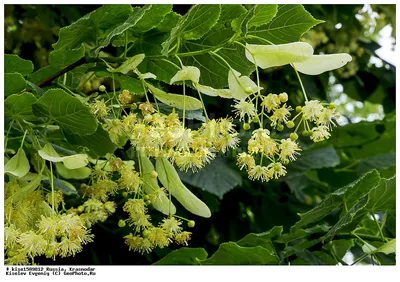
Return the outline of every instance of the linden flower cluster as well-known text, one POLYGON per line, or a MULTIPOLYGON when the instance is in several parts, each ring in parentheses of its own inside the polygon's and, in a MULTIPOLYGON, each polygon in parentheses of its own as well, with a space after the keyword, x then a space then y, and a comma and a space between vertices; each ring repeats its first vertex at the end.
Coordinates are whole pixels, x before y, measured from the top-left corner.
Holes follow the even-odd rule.
MULTIPOLYGON (((168 246, 173 242, 178 244, 187 245, 188 240, 190 240, 191 232, 183 231, 181 220, 177 219, 172 216, 163 219, 162 222, 155 226, 150 222, 150 216, 147 212, 147 208, 144 199, 130 199, 123 205, 123 210, 129 214, 129 217, 126 221, 129 225, 134 226, 134 234, 131 233, 124 237, 126 243, 129 247, 129 249, 141 253, 150 253, 155 247, 163 248, 168 246)), ((125 226, 125 221, 120 221, 119 226, 125 226)))
POLYGON ((286 104, 288 97, 287 93, 273 94, 272 93, 265 96, 258 95, 253 98, 250 97, 237 101, 234 106, 236 114, 241 121, 248 121, 243 126, 246 131, 250 128, 249 122, 259 121, 260 128, 253 131, 247 147, 247 152, 243 152, 238 155, 237 160, 239 168, 247 170, 249 178, 253 180, 268 181, 286 175, 286 166, 290 161, 295 161, 301 150, 300 146, 296 141, 298 138, 297 131, 302 123, 304 129, 303 136, 310 136, 311 141, 319 142, 329 138, 330 134, 329 132, 334 124, 333 120, 338 117, 335 106, 331 104, 326 107, 318 100, 306 101, 303 107, 298 106, 296 109, 298 113, 294 118, 290 120, 292 108, 286 104), (286 138, 280 139, 272 138, 269 130, 262 128, 262 121, 264 118, 268 119, 271 128, 281 132, 285 126, 292 129, 295 125, 295 120, 301 117, 295 130, 286 138), (261 110, 259 114, 252 100, 261 98, 261 110), (256 157, 260 155, 260 163, 256 165, 256 157), (265 161, 269 164, 264 165, 265 161))
POLYGON ((146 155, 150 157, 164 157, 168 158, 182 170, 186 171, 191 169, 195 171, 202 168, 208 163, 215 158, 217 152, 225 152, 230 148, 236 148, 239 142, 238 134, 234 128, 231 118, 223 118, 216 120, 207 120, 199 129, 195 130, 184 127, 178 115, 174 110, 168 115, 163 114, 156 111, 151 103, 143 103, 138 106, 142 116, 136 113, 131 113, 120 120, 115 119, 108 123, 111 125, 106 127, 112 140, 118 142, 118 140, 128 137, 133 147, 143 149, 146 155))

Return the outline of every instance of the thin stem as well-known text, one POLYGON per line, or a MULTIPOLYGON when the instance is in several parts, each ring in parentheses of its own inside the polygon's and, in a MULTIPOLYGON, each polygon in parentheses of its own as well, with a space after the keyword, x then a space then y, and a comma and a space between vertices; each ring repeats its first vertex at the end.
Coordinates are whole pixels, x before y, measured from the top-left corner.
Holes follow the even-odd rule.
POLYGON ((49 161, 50 165, 50 178, 51 182, 50 185, 51 183, 52 199, 52 208, 54 214, 55 212, 55 200, 54 183, 53 174, 52 163, 50 162, 49 161))
POLYGON ((299 74, 297 70, 293 64, 291 64, 291 65, 295 71, 296 74, 302 89, 305 100, 306 101, 308 101, 307 95, 301 79, 299 74))
POLYGON ((26 135, 28 131, 29 130, 25 130, 23 138, 21 142, 20 148, 22 148, 25 140, 26 135))
POLYGON ((11 120, 10 125, 8 129, 6 134, 5 139, 4 149, 8 148, 7 147, 7 144, 9 139, 8 137, 11 130, 12 126, 14 122, 14 120, 11 120))
POLYGON ((376 215, 372 212, 370 213, 374 220, 374 221, 376 224, 378 228, 379 232, 380 235, 382 240, 384 243, 388 241, 387 240, 383 234, 381 227, 375 216, 376 215))
POLYGON ((196 88, 197 91, 202 104, 202 105, 206 119, 206 120, 210 120, 209 119, 205 106, 203 101, 202 96, 199 90, 196 88))

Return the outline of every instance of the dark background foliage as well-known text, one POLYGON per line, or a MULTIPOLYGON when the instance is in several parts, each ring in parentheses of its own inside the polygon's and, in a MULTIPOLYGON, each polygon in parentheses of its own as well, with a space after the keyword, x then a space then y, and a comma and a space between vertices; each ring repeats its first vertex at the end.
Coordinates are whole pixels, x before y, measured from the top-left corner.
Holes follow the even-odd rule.
MULTIPOLYGON (((309 98, 338 103, 342 116, 341 125, 334 129, 330 140, 319 144, 312 144, 305 140, 299 139, 306 151, 298 161, 288 168, 288 175, 284 180, 265 183, 251 182, 235 165, 235 152, 230 152, 220 164, 204 172, 197 179, 190 175, 181 175, 192 191, 208 204, 213 214, 209 220, 188 214, 181 208, 182 216, 196 220, 190 247, 202 247, 210 254, 214 253, 222 242, 239 240, 247 234, 267 231, 275 226, 283 226, 284 233, 299 220, 298 213, 304 213, 320 202, 328 194, 359 178, 362 174, 375 168, 379 171, 382 177, 390 177, 395 174, 395 66, 383 60, 380 67, 370 62, 371 56, 378 57, 375 52, 381 46, 377 43, 378 33, 386 24, 391 24, 395 35, 395 5, 374 5, 370 8, 381 16, 374 21, 368 21, 368 11, 361 12, 363 5, 305 5, 306 9, 316 18, 325 20, 302 38, 314 46, 316 52, 332 53, 347 52, 353 56, 353 62, 342 69, 318 76, 302 76, 309 98), (354 15, 364 13, 367 20, 360 21, 354 15), (374 114, 378 119, 370 121, 374 114), (353 111, 348 105, 353 104, 353 111)), ((22 58, 32 60, 36 70, 47 65, 48 54, 52 50, 51 45, 57 41, 59 28, 70 24, 84 15, 101 6, 98 5, 5 5, 5 53, 18 55, 22 58)), ((144 256, 129 251, 122 238, 128 232, 116 225, 122 215, 117 213, 104 222, 94 226, 95 241, 84 248, 82 252, 71 258, 59 259, 55 262, 44 258, 38 262, 42 264, 107 264, 125 265, 154 263, 176 247, 166 248, 144 256)), ((261 72, 261 82, 268 93, 288 92, 292 106, 301 104, 303 100, 298 81, 290 68, 276 68, 261 72)), ((231 113, 231 100, 204 98, 211 117, 225 117, 231 113)), ((174 5, 174 11, 184 15, 191 5, 174 5)), ((332 224, 337 220, 334 214, 324 219, 325 223, 332 224)), ((249 132, 241 131, 242 140, 247 140, 249 132)), ((395 236, 395 230, 392 225, 388 232, 395 236)), ((360 248, 354 248, 353 254, 360 253, 360 248)))

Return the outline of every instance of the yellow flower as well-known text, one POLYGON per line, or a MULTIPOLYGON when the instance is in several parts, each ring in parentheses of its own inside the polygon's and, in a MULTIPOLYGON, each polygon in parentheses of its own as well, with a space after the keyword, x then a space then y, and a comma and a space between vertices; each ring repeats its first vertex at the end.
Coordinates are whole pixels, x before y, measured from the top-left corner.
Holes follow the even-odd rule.
POLYGON ((174 239, 177 244, 186 245, 187 247, 188 243, 187 243, 191 238, 191 234, 193 233, 186 231, 184 231, 180 233, 175 235, 174 238, 174 239))
POLYGON ((270 178, 274 178, 277 179, 282 176, 286 175, 286 170, 284 166, 279 162, 275 162, 277 163, 273 163, 269 164, 266 168, 268 169, 268 174, 270 178))
POLYGON ((279 146, 280 153, 279 155, 279 159, 283 161, 284 160, 290 160, 294 161, 296 159, 296 155, 299 155, 298 151, 300 151, 301 150, 297 143, 288 138, 289 139, 283 139, 282 138, 281 143, 279 146))
POLYGON ((289 117, 290 117, 290 111, 293 109, 289 106, 288 108, 286 104, 284 104, 281 108, 275 109, 271 117, 270 118, 271 122, 271 126, 274 126, 278 124, 285 123, 287 122, 289 117))
POLYGON ((249 169, 248 174, 250 179, 253 180, 269 181, 268 172, 267 167, 258 165, 255 166, 249 169))
POLYGON ((242 152, 243 153, 239 153, 237 159, 238 161, 238 165, 241 171, 244 168, 248 169, 247 170, 255 166, 255 162, 254 157, 249 154, 242 152))
POLYGON ((240 121, 244 121, 244 120, 247 115, 248 120, 252 120, 257 113, 257 112, 253 103, 247 102, 246 103, 245 99, 240 99, 242 100, 237 100, 235 105, 233 107, 235 108, 234 112, 235 112, 240 121))
POLYGON ((261 106, 265 107, 267 110, 267 112, 270 112, 272 110, 279 108, 281 101, 278 95, 276 94, 271 94, 273 93, 269 94, 265 97, 263 99, 261 106))
POLYGON ((328 127, 326 126, 317 126, 319 127, 314 127, 312 130, 312 134, 309 138, 315 142, 319 142, 329 138, 330 136, 330 132, 329 134, 328 127))
POLYGON ((315 121, 318 115, 319 116, 321 114, 324 108, 320 102, 321 101, 315 100, 310 100, 312 101, 307 101, 305 102, 305 106, 302 107, 303 117, 307 120, 315 121))

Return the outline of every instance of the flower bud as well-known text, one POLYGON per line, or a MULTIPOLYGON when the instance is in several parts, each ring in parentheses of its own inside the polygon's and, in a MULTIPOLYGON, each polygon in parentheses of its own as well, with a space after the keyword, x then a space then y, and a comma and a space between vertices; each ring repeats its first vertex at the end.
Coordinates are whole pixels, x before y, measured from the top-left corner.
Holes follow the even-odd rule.
POLYGON ((146 206, 147 205, 150 205, 152 203, 150 202, 152 201, 149 200, 145 201, 146 206))
POLYGON ((106 91, 106 87, 104 85, 100 85, 99 87, 99 91, 101 92, 105 92, 106 91))
POLYGON ((148 195, 144 195, 143 198, 144 201, 148 201, 150 198, 150 196, 148 195))
POLYGON ((336 109, 336 104, 334 103, 330 103, 328 107, 330 108, 328 109, 336 109))
POLYGON ((278 124, 276 128, 278 131, 282 131, 284 128, 285 127, 281 124, 278 124))
POLYGON ((118 221, 118 226, 121 228, 125 227, 126 225, 125 221, 121 219, 118 221))
POLYGON ((288 121, 286 124, 287 127, 289 128, 293 128, 295 125, 293 121, 288 121))
POLYGON ((151 177, 153 178, 157 178, 158 177, 158 173, 157 172, 153 170, 151 173, 151 177))
POLYGON ((83 207, 82 205, 77 208, 77 209, 79 213, 85 212, 84 211, 84 205, 83 207))
POLYGON ((296 133, 292 133, 290 134, 290 138, 292 141, 296 141, 298 139, 298 135, 296 133))
POLYGON ((122 194, 122 195, 124 198, 128 197, 128 194, 125 190, 122 194))
POLYGON ((298 113, 302 111, 302 107, 301 106, 297 106, 296 108, 296 112, 298 112, 298 113))
POLYGON ((254 123, 258 123, 259 121, 259 120, 258 116, 255 116, 252 121, 254 123))
POLYGON ((188 227, 193 228, 195 225, 195 221, 193 220, 189 220, 191 221, 188 221, 187 225, 188 223, 188 227))
POLYGON ((138 107, 136 103, 132 103, 134 104, 131 104, 131 108, 132 110, 136 110, 138 107))
POLYGON ((250 127, 249 123, 244 123, 243 126, 244 131, 245 130, 249 130, 250 128, 250 127))
POLYGON ((288 97, 287 93, 283 92, 284 93, 281 93, 278 95, 279 99, 282 103, 284 103, 288 101, 288 97))

